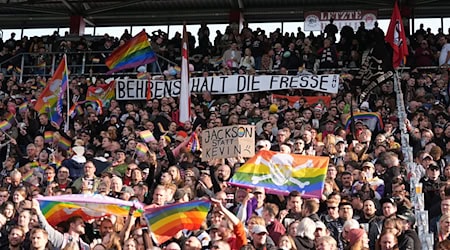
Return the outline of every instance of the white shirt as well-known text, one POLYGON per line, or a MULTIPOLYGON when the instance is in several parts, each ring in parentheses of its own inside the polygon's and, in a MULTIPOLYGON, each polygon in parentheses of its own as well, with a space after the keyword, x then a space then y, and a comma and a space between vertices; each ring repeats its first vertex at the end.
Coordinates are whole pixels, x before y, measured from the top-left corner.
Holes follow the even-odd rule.
POLYGON ((445 60, 447 57, 448 53, 450 53, 450 43, 446 43, 441 50, 439 60, 439 66, 446 65, 446 64, 450 64, 450 58, 446 63, 445 60))

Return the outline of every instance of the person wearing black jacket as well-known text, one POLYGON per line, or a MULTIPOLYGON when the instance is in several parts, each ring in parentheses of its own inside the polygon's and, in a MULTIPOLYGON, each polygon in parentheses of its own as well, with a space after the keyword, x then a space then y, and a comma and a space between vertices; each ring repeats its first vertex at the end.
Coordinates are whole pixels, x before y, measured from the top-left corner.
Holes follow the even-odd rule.
POLYGON ((413 248, 410 249, 419 250, 421 249, 421 243, 417 233, 414 229, 415 223, 416 221, 415 216, 412 212, 408 211, 405 212, 397 215, 398 218, 404 222, 403 225, 403 234, 407 237, 413 239, 413 248))

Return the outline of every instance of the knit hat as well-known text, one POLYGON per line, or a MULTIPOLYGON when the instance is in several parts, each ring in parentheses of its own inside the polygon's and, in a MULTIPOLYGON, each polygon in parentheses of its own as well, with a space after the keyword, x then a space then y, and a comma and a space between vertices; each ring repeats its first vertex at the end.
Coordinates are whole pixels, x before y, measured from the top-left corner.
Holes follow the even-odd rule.
POLYGON ((362 238, 365 232, 365 230, 363 229, 357 228, 359 229, 351 229, 347 235, 347 241, 349 242, 349 246, 352 246, 362 238))
POLYGON ((270 113, 273 113, 271 114, 276 113, 278 112, 278 106, 275 104, 271 104, 269 108, 270 113))

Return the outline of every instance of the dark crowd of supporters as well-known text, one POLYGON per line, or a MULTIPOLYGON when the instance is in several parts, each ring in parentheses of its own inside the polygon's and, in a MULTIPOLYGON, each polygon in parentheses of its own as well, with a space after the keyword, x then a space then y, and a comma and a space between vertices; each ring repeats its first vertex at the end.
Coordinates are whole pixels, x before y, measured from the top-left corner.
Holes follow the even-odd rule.
MULTIPOLYGON (((180 124, 177 98, 167 97, 145 101, 110 101, 101 112, 90 104, 83 106, 83 113, 70 120, 69 130, 49 120, 49 114, 39 114, 31 108, 44 88, 38 84, 46 79, 40 76, 51 63, 48 52, 93 51, 89 60, 101 66, 112 49, 132 37, 127 31, 119 39, 107 36, 95 42, 85 40, 71 41, 58 36, 15 40, 14 36, 1 44, 0 62, 23 52, 33 52, 26 60, 26 65, 41 66, 21 70, 37 75, 19 83, 15 66, 21 65, 13 59, 10 64, 2 64, 0 113, 6 120, 7 114, 14 113, 14 127, 0 133, 0 249, 156 249, 144 218, 109 216, 88 222, 76 216, 53 228, 47 223, 35 198, 41 195, 48 196, 67 194, 99 194, 125 200, 135 200, 154 207, 206 197, 211 198, 213 206, 203 226, 197 231, 182 230, 158 248, 169 250, 184 249, 279 249, 290 250, 313 249, 423 249, 415 228, 414 205, 411 201, 409 179, 415 177, 422 183, 426 209, 429 213, 429 229, 435 235, 435 249, 450 249, 450 187, 447 181, 450 176, 450 136, 448 83, 449 45, 445 33, 433 34, 422 27, 409 37, 407 65, 412 69, 402 71, 401 79, 407 115, 406 128, 400 128, 393 81, 386 81, 371 91, 368 100, 356 100, 365 87, 352 82, 362 63, 363 55, 376 43, 384 43, 384 32, 377 27, 367 31, 363 24, 356 32, 347 27, 340 30, 340 41, 335 41, 337 30, 331 22, 322 36, 305 35, 299 27, 298 34, 283 34, 278 30, 268 33, 262 29, 252 30, 246 26, 241 30, 231 24, 223 34, 218 30, 212 42, 207 24, 202 24, 196 39, 192 34, 189 40, 191 60, 195 70, 203 75, 224 74, 293 74, 320 69, 339 74, 342 68, 351 70, 342 74, 339 94, 331 94, 295 89, 273 92, 289 96, 331 96, 331 103, 310 103, 304 97, 292 105, 286 98, 274 99, 266 92, 218 95, 207 92, 192 94, 191 121, 180 124), (203 129, 237 124, 253 124, 256 128, 256 149, 315 156, 330 156, 323 194, 320 199, 305 199, 297 190, 286 196, 268 194, 263 188, 243 189, 229 185, 228 181, 236 170, 246 160, 239 157, 207 161, 201 161, 201 151, 191 152, 187 147, 190 135, 195 132, 200 136, 203 129), (354 120, 351 128, 345 127, 350 113, 378 112, 384 126, 380 129, 373 129, 362 120, 354 120), (402 152, 401 133, 403 129, 408 134, 414 157, 415 171, 408 169, 402 152), (139 131, 151 130, 156 139, 146 144, 150 152, 143 156, 135 153, 137 143, 143 143, 139 131), (69 151, 57 146, 61 136, 73 141, 69 151), (45 142, 45 131, 54 131, 52 140, 45 142), (18 109, 23 102, 28 102, 28 109, 18 109), (417 67, 438 66, 427 69, 417 67)), ((74 73, 70 81, 70 105, 85 100, 88 87, 104 84, 105 78, 79 75, 80 57, 71 55, 69 65, 74 73)), ((157 54, 175 62, 180 55, 181 34, 169 39, 163 31, 151 32, 152 47, 157 54)), ((106 67, 96 67, 90 74, 106 72, 106 67)), ((159 66, 166 70, 168 61, 159 58, 159 66)))

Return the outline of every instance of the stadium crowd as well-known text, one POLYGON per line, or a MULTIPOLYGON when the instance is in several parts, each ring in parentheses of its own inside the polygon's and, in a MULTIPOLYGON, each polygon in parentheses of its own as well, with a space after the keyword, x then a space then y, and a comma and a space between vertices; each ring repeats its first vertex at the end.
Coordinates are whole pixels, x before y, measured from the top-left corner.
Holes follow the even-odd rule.
MULTIPOLYGON (((392 81, 386 81, 370 92, 369 99, 356 100, 365 87, 352 81, 362 63, 363 53, 376 44, 384 43, 384 32, 377 27, 369 31, 362 26, 355 32, 350 28, 341 29, 340 41, 335 41, 336 30, 331 22, 322 36, 306 35, 299 29, 297 34, 281 34, 279 29, 267 35, 263 29, 252 30, 246 26, 240 31, 231 24, 223 34, 218 30, 212 43, 207 25, 203 23, 198 33, 198 47, 194 35, 189 37, 193 68, 203 74, 294 74, 323 68, 329 73, 337 70, 329 68, 346 68, 338 95, 296 89, 274 92, 286 96, 331 96, 330 104, 310 103, 304 97, 291 106, 286 98, 272 99, 271 93, 261 92, 226 95, 212 95, 208 92, 192 93, 192 121, 181 124, 177 119, 178 107, 176 98, 168 97, 146 101, 120 102, 114 99, 100 112, 91 105, 83 106, 84 112, 71 120, 69 130, 49 120, 49 114, 38 114, 32 107, 42 90, 39 68, 30 68, 28 73, 38 75, 20 83, 15 74, 2 64, 0 113, 5 118, 13 112, 16 125, 5 131, 0 131, 0 160, 2 167, 0 174, 0 249, 152 249, 153 245, 145 220, 140 218, 110 216, 88 222, 76 216, 53 228, 48 224, 35 198, 41 195, 48 196, 79 193, 96 193, 125 200, 135 200, 154 207, 206 197, 211 198, 213 206, 202 228, 196 231, 181 231, 160 247, 167 250, 186 249, 298 249, 422 249, 415 227, 414 208, 409 196, 409 180, 412 176, 421 180, 425 197, 425 207, 429 212, 429 228, 435 234, 435 249, 450 249, 450 187, 447 181, 450 176, 450 136, 448 84, 449 45, 446 37, 441 31, 436 35, 421 28, 409 37, 410 55, 406 62, 412 69, 403 71, 401 77, 407 113, 406 128, 414 154, 415 171, 409 171, 403 159, 396 99, 392 81), (295 190, 287 196, 267 194, 263 188, 243 189, 227 184, 234 172, 246 160, 238 157, 205 162, 201 160, 201 152, 192 152, 186 149, 190 135, 195 131, 200 136, 203 129, 237 124, 252 124, 256 126, 256 149, 278 151, 305 155, 330 157, 322 199, 307 199, 295 190), (360 110, 380 113, 384 127, 373 131, 365 122, 355 120, 354 129, 345 129, 348 116, 360 110), (156 138, 147 144, 150 152, 144 156, 135 154, 137 142, 142 142, 138 132, 151 130, 156 138), (70 151, 57 146, 61 137, 72 139, 70 151), (45 142, 45 131, 54 131, 53 141, 45 142), (221 56, 220 65, 211 63, 210 58, 221 56), (28 109, 18 109, 23 102, 29 103, 28 109), (423 66, 442 66, 431 69, 415 68, 423 66)), ((39 37, 17 40, 13 37, 2 44, 0 62, 26 50, 37 54, 26 59, 27 65, 51 65, 46 51, 62 52, 88 50, 105 52, 92 54, 91 61, 102 65, 110 50, 132 37, 126 32, 118 39, 107 36, 93 44, 81 38, 79 42, 71 42, 55 35, 44 43, 39 37)), ((85 99, 89 87, 104 84, 103 67, 96 67, 94 74, 99 74, 94 83, 89 76, 71 76, 69 105, 85 99)), ((180 55, 181 34, 170 39, 160 30, 150 35, 154 52, 174 61, 180 55)), ((70 65, 80 65, 77 55, 69 59, 70 65)), ((166 60, 159 60, 160 66, 167 69, 166 60)), ((12 61, 14 70, 18 62, 12 61)))

